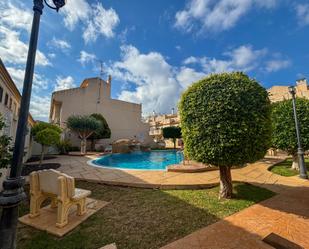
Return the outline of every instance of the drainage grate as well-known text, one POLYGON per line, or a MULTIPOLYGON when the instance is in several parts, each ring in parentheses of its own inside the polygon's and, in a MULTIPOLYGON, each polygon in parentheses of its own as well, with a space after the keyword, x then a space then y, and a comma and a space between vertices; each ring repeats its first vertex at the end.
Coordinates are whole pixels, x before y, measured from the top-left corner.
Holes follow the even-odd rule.
POLYGON ((266 243, 270 245, 276 249, 304 249, 304 248, 296 244, 295 243, 288 240, 287 239, 280 236, 274 233, 271 233, 266 237, 262 240, 266 243))

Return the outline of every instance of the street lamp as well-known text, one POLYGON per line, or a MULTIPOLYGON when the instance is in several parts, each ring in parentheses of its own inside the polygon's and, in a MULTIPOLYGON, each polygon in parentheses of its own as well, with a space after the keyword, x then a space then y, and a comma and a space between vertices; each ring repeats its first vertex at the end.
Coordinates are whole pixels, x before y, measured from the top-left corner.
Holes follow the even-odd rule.
MULTIPOLYGON (((33 0, 33 9, 34 13, 28 52, 22 95, 20 107, 20 111, 13 154, 13 157, 11 165, 10 174, 3 183, 3 191, 0 196, 0 206, 3 208, 0 223, 0 249, 14 249, 16 246, 15 237, 16 239, 16 233, 18 213, 18 206, 20 202, 26 198, 23 188, 24 183, 24 179, 21 175, 22 165, 22 161, 24 153, 25 137, 27 133, 27 129, 29 110, 30 101, 32 86, 35 61, 39 30, 40 18, 44 7, 43 0, 33 0)), ((54 5, 52 6, 45 0, 44 0, 45 4, 53 9, 58 10, 65 5, 65 0, 52 0, 54 5)))
POLYGON ((301 145, 301 140, 299 126, 297 115, 296 106, 296 91, 294 86, 290 86, 289 89, 289 91, 292 97, 293 106, 293 110, 294 114, 295 124, 297 139, 298 147, 298 151, 297 151, 300 169, 300 177, 304 179, 308 179, 307 171, 306 169, 304 157, 304 152, 301 145))

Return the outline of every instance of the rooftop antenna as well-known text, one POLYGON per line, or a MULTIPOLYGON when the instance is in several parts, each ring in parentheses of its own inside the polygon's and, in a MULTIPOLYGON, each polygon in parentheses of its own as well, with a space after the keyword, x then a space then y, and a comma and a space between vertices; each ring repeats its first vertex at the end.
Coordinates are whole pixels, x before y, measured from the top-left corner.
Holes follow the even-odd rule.
POLYGON ((103 61, 101 60, 99 60, 100 66, 100 78, 103 79, 104 70, 102 69, 104 68, 103 65, 103 61))
MULTIPOLYGON (((98 79, 99 81, 99 89, 98 93, 97 104, 100 104, 101 94, 101 79, 103 79, 104 70, 103 69, 103 62, 102 60, 98 60, 98 61, 100 64, 100 76, 99 74, 100 79, 98 79)), ((97 110, 97 105, 96 108, 97 110)))

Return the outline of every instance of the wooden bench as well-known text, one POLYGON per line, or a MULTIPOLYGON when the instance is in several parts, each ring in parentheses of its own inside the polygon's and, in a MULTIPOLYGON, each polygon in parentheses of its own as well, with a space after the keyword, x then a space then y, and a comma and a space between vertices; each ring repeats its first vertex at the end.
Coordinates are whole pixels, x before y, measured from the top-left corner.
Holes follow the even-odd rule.
POLYGON ((36 217, 40 215, 40 208, 42 204, 47 198, 51 199, 51 208, 57 208, 57 217, 56 226, 60 228, 68 224, 68 220, 69 210, 72 205, 77 205, 77 215, 83 215, 87 212, 86 207, 86 197, 90 195, 92 191, 81 189, 75 188, 75 179, 72 177, 58 171, 52 169, 46 170, 34 172, 30 173, 30 212, 29 217, 32 218, 36 217))

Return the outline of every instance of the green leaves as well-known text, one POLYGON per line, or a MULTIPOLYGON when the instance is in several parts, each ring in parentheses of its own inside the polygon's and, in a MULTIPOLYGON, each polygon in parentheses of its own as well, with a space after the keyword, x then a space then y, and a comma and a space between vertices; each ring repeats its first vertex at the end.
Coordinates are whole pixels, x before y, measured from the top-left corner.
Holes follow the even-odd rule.
MULTIPOLYGON (((12 157, 11 139, 9 136, 5 135, 0 135, 0 168, 6 168, 10 164, 12 157)), ((5 126, 5 124, 3 120, 1 113, 0 116, 0 131, 2 131, 5 126)))
POLYGON ((83 140, 85 138, 86 138, 94 132, 99 129, 100 129, 101 125, 100 121, 99 121, 93 117, 85 115, 83 116, 75 115, 71 115, 67 120, 67 127, 74 132, 75 132, 81 136, 83 140))
POLYGON ((53 124, 42 122, 37 122, 34 126, 31 131, 31 133, 34 138, 34 140, 43 146, 49 146, 56 145, 60 140, 60 135, 62 131, 62 129, 58 126, 53 124))
POLYGON ((103 139, 110 138, 111 136, 111 131, 108 125, 106 119, 100 114, 96 113, 89 115, 99 121, 101 123, 100 128, 95 131, 89 138, 92 139, 103 139))
POLYGON ((163 133, 163 137, 167 139, 172 139, 181 138, 181 128, 179 127, 172 126, 170 127, 165 127, 162 129, 163 133))
POLYGON ((271 143, 270 103, 267 92, 259 83, 240 72, 231 73, 214 74, 192 85, 182 96, 179 105, 181 120, 182 133, 185 144, 185 152, 190 158, 201 162, 219 166, 234 166, 256 161, 264 156, 271 143))
POLYGON ((172 139, 174 144, 174 150, 176 147, 176 140, 177 138, 181 138, 182 134, 181 133, 181 128, 179 127, 172 126, 170 127, 165 127, 162 129, 163 133, 163 137, 166 139, 172 139))
POLYGON ((50 146, 55 145, 60 142, 60 133, 55 130, 50 128, 46 128, 38 132, 35 137, 35 140, 42 145, 46 146, 50 146))
POLYGON ((62 131, 62 130, 59 126, 52 124, 44 122, 37 122, 31 130, 31 133, 34 138, 35 138, 37 133, 43 130, 49 128, 47 129, 51 129, 59 133, 60 135, 62 131))
MULTIPOLYGON (((295 124, 293 113, 293 105, 292 100, 286 100, 272 104, 272 147, 283 150, 287 152, 291 155, 295 154, 297 151, 297 142, 295 124)), ((302 146, 304 150, 309 150, 309 100, 301 98, 296 98, 296 107, 298 119, 300 127, 300 133, 302 140, 302 146)))

